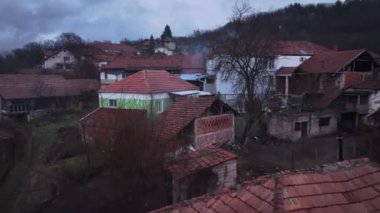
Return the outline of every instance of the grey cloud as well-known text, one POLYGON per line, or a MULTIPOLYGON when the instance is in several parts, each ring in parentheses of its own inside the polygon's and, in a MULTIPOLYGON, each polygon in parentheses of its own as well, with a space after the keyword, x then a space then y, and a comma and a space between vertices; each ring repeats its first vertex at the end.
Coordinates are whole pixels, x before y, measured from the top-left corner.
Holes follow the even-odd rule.
MULTIPOLYGON (((165 24, 170 24, 174 35, 187 35, 191 33, 196 29, 211 29, 222 25, 227 21, 231 14, 231 9, 235 1, 227 0, 106 0, 12 0, 0 0, 0 50, 7 50, 20 47, 26 43, 56 36, 62 32, 75 32, 85 39, 96 40, 107 40, 118 41, 123 38, 135 39, 143 37, 148 37, 151 33, 156 37, 160 35, 165 24)), ((296 1, 292 0, 252 0, 249 1, 256 11, 261 11, 271 9, 275 9, 296 1)), ((301 0, 300 3, 335 2, 335 0, 301 0)))

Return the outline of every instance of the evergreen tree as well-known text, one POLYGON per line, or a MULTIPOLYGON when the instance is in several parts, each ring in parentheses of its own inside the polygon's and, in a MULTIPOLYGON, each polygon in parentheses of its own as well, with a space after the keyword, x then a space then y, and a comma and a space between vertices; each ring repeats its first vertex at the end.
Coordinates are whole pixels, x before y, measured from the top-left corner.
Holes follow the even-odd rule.
POLYGON ((153 35, 150 36, 149 45, 148 54, 151 55, 155 54, 154 53, 155 43, 153 35))
POLYGON ((172 33, 169 25, 166 25, 163 32, 161 36, 161 40, 162 40, 166 38, 172 38, 172 33))

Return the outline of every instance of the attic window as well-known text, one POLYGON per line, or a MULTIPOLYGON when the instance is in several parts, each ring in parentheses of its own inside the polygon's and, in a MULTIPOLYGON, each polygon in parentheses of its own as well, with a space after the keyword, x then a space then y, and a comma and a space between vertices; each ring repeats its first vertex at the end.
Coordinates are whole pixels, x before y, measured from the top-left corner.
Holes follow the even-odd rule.
POLYGON ((64 61, 70 61, 70 57, 66 56, 64 56, 64 61))
POLYGON ((112 107, 117 107, 117 100, 113 99, 109 99, 109 106, 112 107))

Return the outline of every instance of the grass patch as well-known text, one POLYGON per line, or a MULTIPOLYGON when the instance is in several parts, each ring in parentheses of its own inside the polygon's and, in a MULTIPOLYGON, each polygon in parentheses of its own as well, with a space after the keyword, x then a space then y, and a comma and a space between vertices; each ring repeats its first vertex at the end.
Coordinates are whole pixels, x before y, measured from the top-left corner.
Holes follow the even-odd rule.
POLYGON ((78 125, 80 117, 78 114, 63 114, 59 115, 55 115, 47 116, 37 120, 32 123, 33 128, 32 132, 33 140, 33 153, 38 153, 38 155, 33 155, 33 159, 41 163, 45 162, 47 155, 50 150, 51 146, 58 141, 58 130, 61 128, 78 125))

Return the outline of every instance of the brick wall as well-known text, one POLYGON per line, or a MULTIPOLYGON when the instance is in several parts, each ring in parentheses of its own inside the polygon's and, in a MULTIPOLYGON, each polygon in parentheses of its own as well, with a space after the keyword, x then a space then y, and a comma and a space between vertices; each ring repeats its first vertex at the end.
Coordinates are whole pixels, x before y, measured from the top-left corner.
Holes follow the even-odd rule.
POLYGON ((195 146, 197 150, 202 149, 206 147, 215 143, 222 143, 232 141, 234 140, 234 114, 223 114, 225 115, 220 115, 204 117, 196 119, 194 127, 195 129, 195 146))

